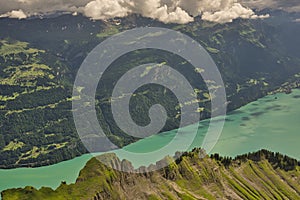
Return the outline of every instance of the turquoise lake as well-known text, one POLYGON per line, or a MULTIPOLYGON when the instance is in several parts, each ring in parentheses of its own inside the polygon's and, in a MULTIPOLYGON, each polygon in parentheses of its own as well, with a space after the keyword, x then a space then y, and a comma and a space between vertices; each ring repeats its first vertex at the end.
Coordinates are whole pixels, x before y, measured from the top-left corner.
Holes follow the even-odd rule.
MULTIPOLYGON (((227 115, 225 125, 217 144, 210 153, 220 153, 221 155, 232 156, 255 151, 262 149, 267 149, 272 151, 279 152, 300 160, 300 150, 299 146, 300 142, 300 90, 296 89, 292 94, 277 94, 267 96, 249 104, 227 115)), ((29 185, 38 188, 43 186, 50 187, 54 189, 60 185, 61 181, 65 181, 69 183, 75 182, 80 170, 83 168, 86 163, 92 156, 88 154, 69 161, 62 162, 51 166, 36 168, 24 168, 4 170, 0 170, 0 191, 10 188, 14 188, 23 187, 29 185)), ((142 153, 157 149, 169 143, 173 138, 176 133, 176 130, 147 138, 139 141, 124 148, 129 151, 137 153, 142 153)), ((209 121, 206 120, 199 123, 200 128, 191 148, 201 146, 209 121)), ((187 133, 192 127, 198 125, 196 124, 185 128, 187 133)), ((189 134, 181 138, 183 142, 189 134)), ((150 162, 151 158, 143 158, 150 162)), ((139 160, 134 165, 140 165, 139 160)))

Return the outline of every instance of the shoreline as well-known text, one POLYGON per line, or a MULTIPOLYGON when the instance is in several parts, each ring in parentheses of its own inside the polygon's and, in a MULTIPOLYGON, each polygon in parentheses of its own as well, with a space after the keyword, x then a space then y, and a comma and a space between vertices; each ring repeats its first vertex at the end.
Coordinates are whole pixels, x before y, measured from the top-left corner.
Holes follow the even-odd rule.
MULTIPOLYGON (((218 153, 222 156, 234 157, 249 152, 254 152, 261 149, 267 149, 273 152, 279 152, 292 158, 300 159, 298 155, 299 150, 295 147, 298 136, 297 127, 283 129, 280 134, 268 128, 274 125, 272 123, 279 124, 274 128, 281 127, 286 121, 282 121, 282 117, 292 116, 292 121, 288 120, 287 122, 292 122, 286 126, 288 127, 297 122, 299 109, 294 109, 294 106, 298 105, 298 99, 294 97, 300 95, 300 90, 293 90, 296 94, 288 95, 283 94, 277 95, 279 100, 275 100, 273 96, 266 97, 259 99, 257 103, 254 102, 237 112, 236 114, 227 116, 232 119, 228 121, 227 126, 224 127, 224 131, 216 147, 209 155, 220 152, 218 153), (256 129, 257 123, 257 119, 255 116, 251 117, 249 115, 266 109, 267 108, 273 108, 274 104, 282 105, 282 111, 277 111, 270 109, 268 109, 265 116, 257 116, 259 121, 263 120, 264 127, 261 129, 256 129), (244 122, 242 121, 244 116, 249 116, 251 121, 244 122), (282 134, 289 130, 288 138, 287 136, 283 141, 282 134), (277 146, 283 142, 289 145, 280 145, 282 149, 277 146), (248 126, 240 126, 241 123, 248 123, 248 126), (257 132, 257 134, 253 135, 248 130, 257 132), (271 99, 273 103, 264 104, 264 102, 270 102, 271 99), (277 123, 276 120, 281 120, 282 123, 277 123), (254 108, 259 109, 255 111, 250 111, 254 108), (249 145, 245 146, 244 142, 248 142, 249 145), (286 109, 285 105, 292 105, 286 109), (245 140, 245 134, 249 134, 248 136, 245 140), (256 145, 251 145, 253 141, 256 145), (275 145, 265 145, 270 143, 275 145), (291 113, 288 111, 294 111, 291 113), (269 132, 265 132, 269 129, 269 132)), ((0 182, 0 191, 11 188, 18 188, 30 185, 36 188, 47 187, 56 188, 64 181, 69 184, 75 182, 80 171, 93 156, 90 154, 85 154, 79 157, 52 165, 35 168, 0 169, 0 179, 5 181, 0 182)), ((132 147, 131 151, 137 152, 147 150, 145 145, 148 143, 149 148, 156 148, 158 144, 157 141, 165 142, 168 138, 163 136, 150 141, 149 140, 136 144, 134 150, 132 147)), ((200 131, 195 141, 195 147, 201 146, 201 131, 200 131)), ((149 163, 152 158, 150 158, 149 163)))
MULTIPOLYGON (((273 90, 269 92, 266 92, 266 94, 259 98, 247 103, 247 104, 240 106, 232 110, 226 110, 228 111, 226 115, 229 115, 235 111, 239 110, 239 109, 260 99, 264 98, 268 96, 279 94, 290 94, 296 89, 300 89, 300 81, 293 81, 295 82, 288 83, 288 82, 273 90)), ((91 155, 93 153, 86 153, 74 157, 70 159, 63 160, 59 162, 55 163, 47 164, 45 160, 44 162, 45 164, 30 163, 19 165, 21 166, 16 166, 6 167, 0 166, 0 170, 5 170, 24 169, 36 169, 45 167, 49 167, 62 163, 74 160, 83 156, 91 155)), ((124 148, 135 143, 136 142, 132 143, 131 143, 121 148, 124 148)), ((209 119, 210 118, 206 118, 201 120, 198 122, 204 121, 209 119)), ((169 131, 173 131, 177 129, 172 129, 174 130, 169 130, 169 131)), ((164 131, 167 132, 169 132, 168 131, 164 131)), ((140 140, 136 141, 137 142, 140 140)))
POLYGON ((280 93, 291 94, 292 92, 292 90, 296 89, 300 89, 300 81, 296 80, 296 81, 290 83, 288 82, 285 83, 278 88, 272 91, 267 93, 267 97, 269 95, 272 95, 280 93))

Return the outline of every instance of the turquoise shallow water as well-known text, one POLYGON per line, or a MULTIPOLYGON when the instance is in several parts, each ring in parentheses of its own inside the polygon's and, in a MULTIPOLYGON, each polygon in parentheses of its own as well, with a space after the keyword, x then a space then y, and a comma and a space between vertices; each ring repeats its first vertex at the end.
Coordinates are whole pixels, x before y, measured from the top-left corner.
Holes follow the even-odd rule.
MULTIPOLYGON (((300 160, 300 151, 299 147, 300 141, 300 90, 293 90, 293 93, 288 95, 284 94, 269 95, 245 106, 227 115, 225 124, 220 138, 215 146, 210 153, 218 153, 225 156, 234 156, 263 149, 279 152, 290 156, 300 160)), ((176 133, 176 130, 146 138, 124 148, 134 152, 146 152, 154 150, 167 144, 171 141, 176 133)), ((190 149, 202 146, 203 139, 206 133, 209 122, 209 120, 200 121, 197 135, 190 149)), ((184 128, 184 129, 187 134, 178 139, 178 146, 183 141, 187 140, 189 131, 195 126, 199 125, 197 124, 184 128)), ((137 165, 142 165, 146 163, 145 160, 140 161, 134 158, 133 163, 137 165)), ((130 160, 130 157, 124 157, 126 158, 130 160)), ((152 158, 147 157, 150 161, 152 158)))
MULTIPOLYGON (((211 153, 219 153, 222 155, 234 156, 241 154, 258 150, 262 148, 283 153, 300 160, 300 151, 299 147, 300 137, 300 90, 294 90, 292 94, 278 94, 265 97, 249 104, 229 114, 226 118, 226 122, 220 138, 217 144, 213 149, 211 153)), ((0 191, 10 188, 15 188, 22 187, 29 185, 39 188, 43 186, 51 187, 55 189, 63 181, 70 183, 75 182, 80 170, 92 156, 90 155, 84 155, 69 161, 63 162, 51 166, 29 169, 31 168, 24 168, 4 170, 0 170, 0 191)), ((152 151, 160 148, 169 143, 174 137, 176 130, 172 131, 141 140, 124 148, 129 151, 139 153, 152 151)), ((207 128, 208 120, 200 122, 197 135, 190 149, 201 146, 207 128)), ((143 157, 143 159, 134 161, 135 166, 155 162, 159 157, 143 157)), ((189 139, 189 132, 194 126, 198 126, 198 124, 190 126, 183 129, 187 133, 177 140, 178 144, 189 139)), ((117 151, 122 158, 128 158, 117 151)))
POLYGON ((236 155, 258 150, 262 148, 282 153, 298 159, 300 160, 300 151, 299 147, 300 141, 300 90, 295 90, 293 93, 288 95, 284 94, 279 94, 268 96, 257 101, 249 104, 227 116, 229 122, 225 123, 225 126, 219 141, 213 150, 213 152, 221 152, 222 155, 236 156, 236 155))

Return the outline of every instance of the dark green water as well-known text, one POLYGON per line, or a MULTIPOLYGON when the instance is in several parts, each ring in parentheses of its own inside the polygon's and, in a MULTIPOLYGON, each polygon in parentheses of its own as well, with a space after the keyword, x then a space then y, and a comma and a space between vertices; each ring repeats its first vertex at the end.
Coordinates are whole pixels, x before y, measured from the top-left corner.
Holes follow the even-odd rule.
MULTIPOLYGON (((292 94, 278 94, 265 97, 249 104, 235 111, 227 116, 226 122, 221 136, 217 144, 214 148, 211 153, 217 152, 223 155, 234 156, 241 154, 258 150, 263 148, 269 150, 283 153, 300 160, 300 151, 299 147, 300 137, 300 90, 294 90, 292 94)), ((70 183, 75 181, 80 170, 91 157, 91 155, 84 155, 72 160, 45 167, 31 169, 25 168, 5 170, 0 170, 0 191, 9 188, 14 188, 23 187, 29 185, 39 188, 45 186, 55 188, 63 181, 70 183)), ((160 148, 169 143, 173 138, 177 131, 171 131, 166 133, 150 137, 123 148, 129 151, 139 153, 152 151, 160 148)), ((202 121, 197 135, 191 148, 201 146, 206 130, 207 121, 202 121)), ((150 163, 157 158, 144 158, 143 162, 138 160, 133 164, 138 165, 146 161, 150 163)), ((178 140, 179 143, 187 139, 188 134, 178 140)), ((192 126, 185 128, 187 134, 192 126)))

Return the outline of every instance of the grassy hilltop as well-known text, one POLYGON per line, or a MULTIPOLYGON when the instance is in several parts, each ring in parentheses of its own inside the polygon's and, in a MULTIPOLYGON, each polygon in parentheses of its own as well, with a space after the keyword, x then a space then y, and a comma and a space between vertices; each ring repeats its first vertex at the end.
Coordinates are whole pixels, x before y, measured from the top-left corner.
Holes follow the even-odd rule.
MULTIPOLYGON (((29 186, 22 189, 12 189, 2 192, 2 196, 3 200, 12 200, 16 199, 20 200, 51 199, 89 199, 93 200, 126 199, 146 199, 150 200, 169 199, 182 199, 186 200, 205 199, 299 199, 300 195, 300 170, 299 163, 295 160, 277 153, 274 153, 264 150, 246 155, 240 156, 234 159, 221 157, 217 154, 201 159, 199 157, 200 149, 196 149, 191 152, 185 154, 175 163, 158 171, 152 172, 145 172, 144 168, 138 169, 144 172, 140 174, 120 172, 104 165, 94 158, 89 161, 81 171, 75 184, 68 185, 63 182, 55 191, 49 188, 42 188, 39 190, 29 186)), ((112 165, 119 166, 119 169, 132 168, 131 164, 125 161, 121 161, 114 155, 108 155, 108 158, 112 159, 112 165)), ((170 158, 165 158, 166 162, 170 158)))

